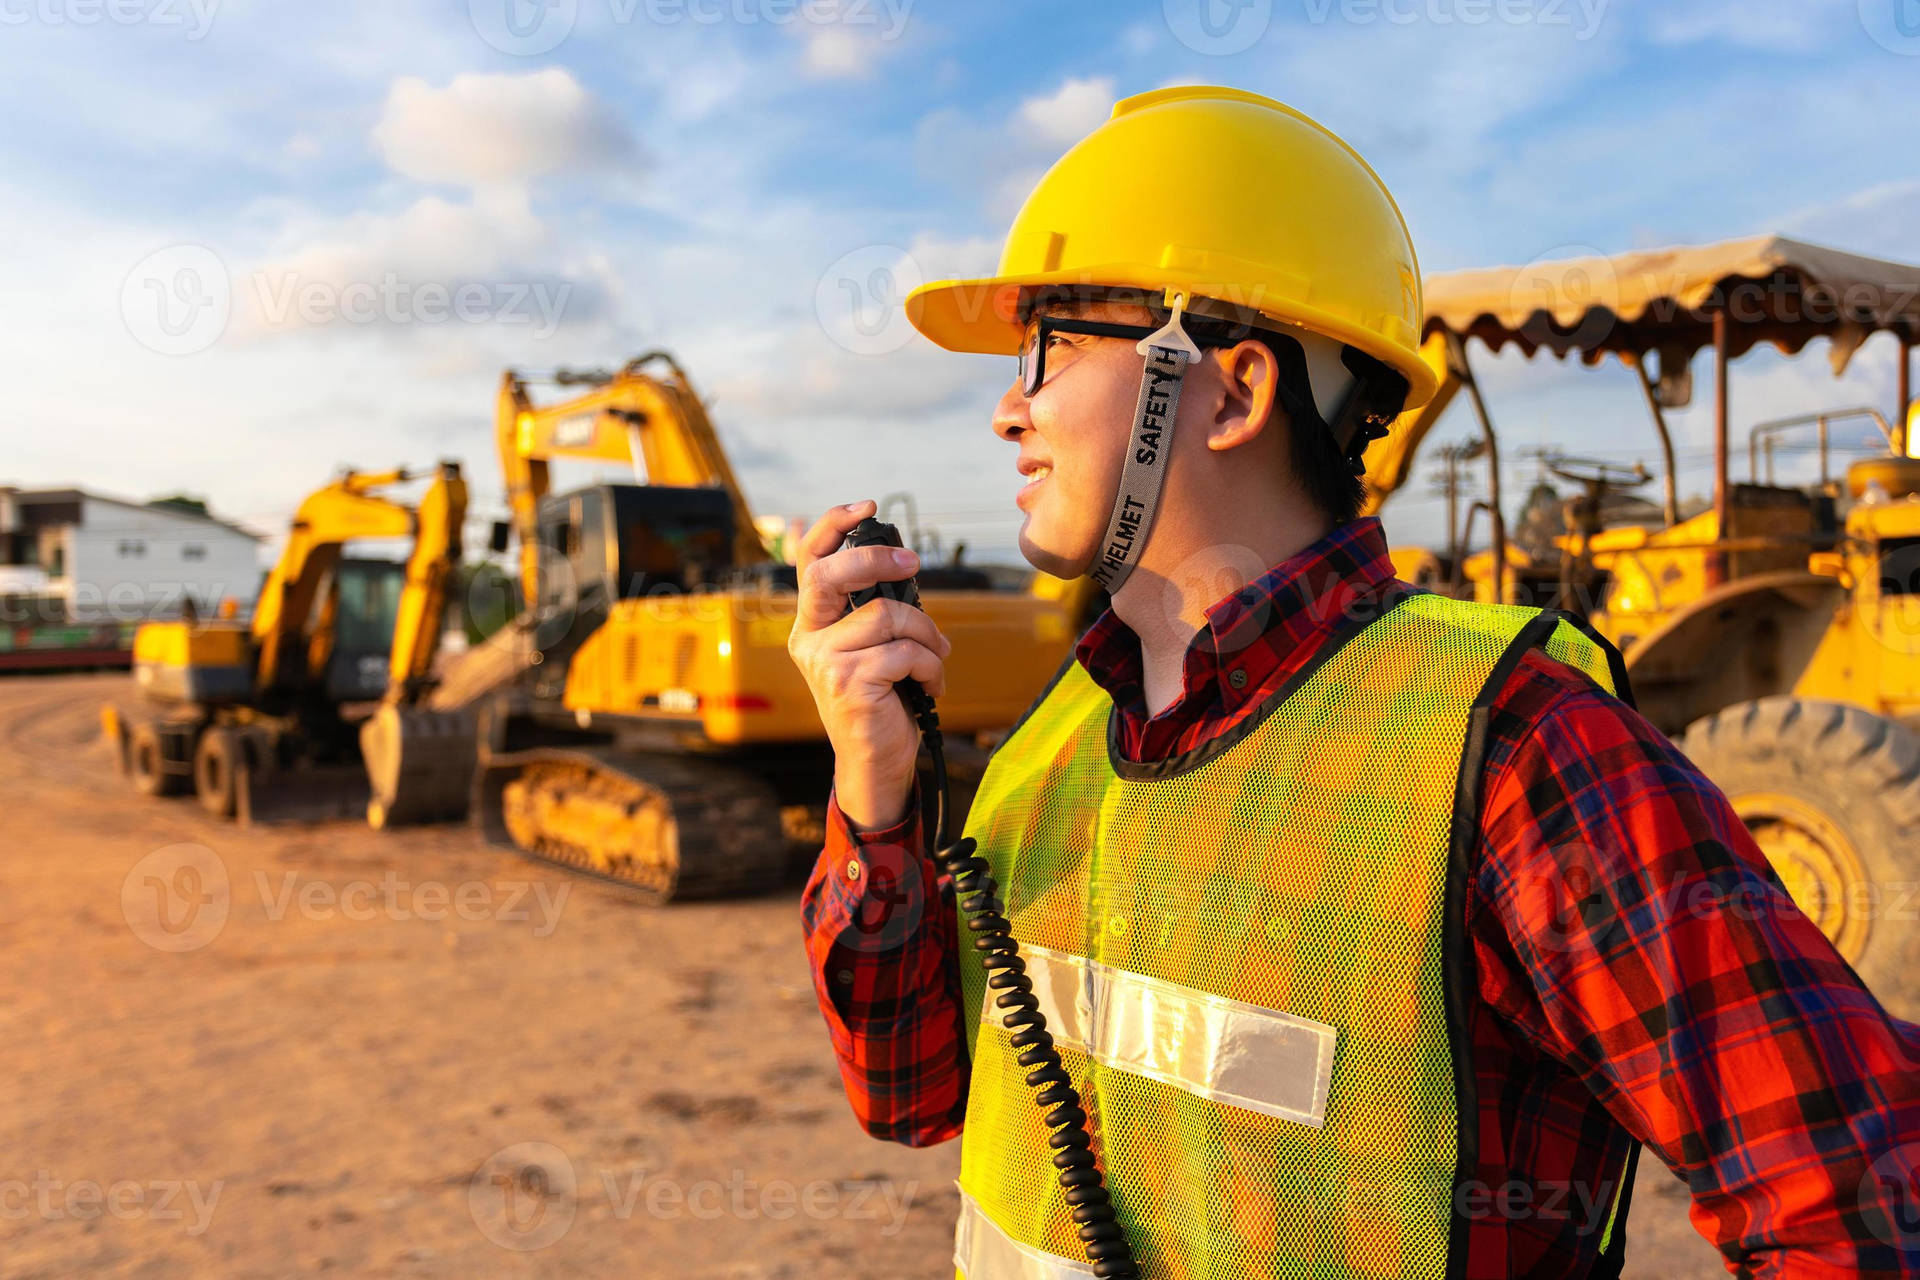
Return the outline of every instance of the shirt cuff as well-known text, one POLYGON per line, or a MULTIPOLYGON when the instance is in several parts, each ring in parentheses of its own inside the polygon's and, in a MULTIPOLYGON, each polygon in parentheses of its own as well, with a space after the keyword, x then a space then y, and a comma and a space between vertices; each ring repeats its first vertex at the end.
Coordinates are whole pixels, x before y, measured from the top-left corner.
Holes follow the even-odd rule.
POLYGON ((905 845, 911 842, 920 824, 921 797, 919 783, 917 777, 912 785, 904 815, 898 822, 887 827, 866 831, 857 830, 838 806, 837 791, 830 793, 826 821, 829 832, 839 837, 838 843, 850 849, 884 844, 891 845, 905 845))

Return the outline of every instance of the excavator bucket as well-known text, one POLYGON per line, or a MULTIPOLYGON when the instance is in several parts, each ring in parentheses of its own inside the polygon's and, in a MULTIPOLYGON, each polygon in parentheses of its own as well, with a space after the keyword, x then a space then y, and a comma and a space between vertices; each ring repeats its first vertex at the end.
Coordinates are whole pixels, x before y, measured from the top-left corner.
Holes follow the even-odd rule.
POLYGON ((472 712, 407 708, 387 703, 361 727, 361 748, 371 792, 365 813, 374 828, 459 819, 467 813, 476 759, 477 724, 472 712))

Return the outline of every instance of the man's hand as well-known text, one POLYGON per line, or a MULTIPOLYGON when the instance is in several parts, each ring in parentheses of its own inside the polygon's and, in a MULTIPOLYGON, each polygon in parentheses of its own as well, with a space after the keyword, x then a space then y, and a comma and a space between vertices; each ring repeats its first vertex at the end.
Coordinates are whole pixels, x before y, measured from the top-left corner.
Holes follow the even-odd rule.
POLYGON ((847 536, 861 520, 875 513, 877 505, 869 500, 831 509, 806 532, 798 547, 798 614, 789 639, 789 652, 810 687, 835 755, 835 794, 842 813, 857 828, 878 829, 903 818, 912 786, 920 732, 894 689, 895 682, 911 676, 934 698, 944 693, 944 661, 952 646, 922 610, 881 597, 847 615, 848 595, 878 582, 903 580, 914 574, 919 562, 912 550, 879 546, 842 549, 847 536))

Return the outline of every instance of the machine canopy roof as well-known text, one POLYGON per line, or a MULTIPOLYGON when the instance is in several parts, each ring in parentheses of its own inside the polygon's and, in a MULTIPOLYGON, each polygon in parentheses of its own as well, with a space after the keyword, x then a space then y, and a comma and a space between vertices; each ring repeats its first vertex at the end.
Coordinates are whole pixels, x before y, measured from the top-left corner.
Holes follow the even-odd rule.
POLYGON ((1441 330, 1479 338, 1493 351, 1515 343, 1530 357, 1542 347, 1563 358, 1572 351, 1591 365, 1611 353, 1632 364, 1650 350, 1660 351, 1660 368, 1676 368, 1713 341, 1712 316, 1721 309, 1728 315, 1729 359, 1767 342, 1790 355, 1818 336, 1830 337, 1836 376, 1867 337, 1882 329, 1920 336, 1920 266, 1866 257, 1775 235, 1765 235, 1704 245, 1638 251, 1614 256, 1545 260, 1518 267, 1493 267, 1429 276, 1424 283, 1427 336, 1441 330))

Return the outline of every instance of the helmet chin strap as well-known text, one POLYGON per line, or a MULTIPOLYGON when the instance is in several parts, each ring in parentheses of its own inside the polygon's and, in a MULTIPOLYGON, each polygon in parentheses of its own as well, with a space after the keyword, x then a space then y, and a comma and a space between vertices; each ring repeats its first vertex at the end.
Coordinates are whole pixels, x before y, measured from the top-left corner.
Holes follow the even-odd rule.
POLYGON ((1101 547, 1088 575, 1111 594, 1117 592, 1139 561, 1153 523, 1171 451, 1176 416, 1185 372, 1202 354, 1185 330, 1181 319, 1189 300, 1185 291, 1167 291, 1167 304, 1173 313, 1165 326, 1136 345, 1145 360, 1141 385, 1119 487, 1101 547))

